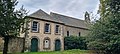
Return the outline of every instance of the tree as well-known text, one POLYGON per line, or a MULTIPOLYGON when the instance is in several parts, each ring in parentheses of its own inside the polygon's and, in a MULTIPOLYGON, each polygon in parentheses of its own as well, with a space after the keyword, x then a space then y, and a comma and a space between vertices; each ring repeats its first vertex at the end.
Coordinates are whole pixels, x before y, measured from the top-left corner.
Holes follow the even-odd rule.
POLYGON ((21 25, 22 25, 26 22, 23 20, 25 20, 24 16, 28 13, 26 11, 23 7, 19 10, 16 10, 15 12, 15 6, 17 5, 18 1, 16 0, 0 0, 0 37, 1 35, 4 39, 4 45, 3 54, 7 54, 8 46, 9 38, 11 37, 15 37, 19 36, 20 32, 21 25))
POLYGON ((120 0, 100 0, 100 19, 96 21, 96 24, 95 22, 91 28, 91 32, 90 32, 88 40, 89 40, 88 46, 90 49, 101 50, 105 53, 108 54, 119 54, 120 52, 120 0))

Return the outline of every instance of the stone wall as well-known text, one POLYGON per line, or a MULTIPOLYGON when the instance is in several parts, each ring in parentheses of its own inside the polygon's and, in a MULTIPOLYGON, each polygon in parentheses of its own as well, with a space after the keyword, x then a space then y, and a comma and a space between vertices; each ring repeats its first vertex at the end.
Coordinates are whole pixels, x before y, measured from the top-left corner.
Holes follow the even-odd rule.
MULTIPOLYGON (((26 40, 25 46, 26 44, 25 49, 26 52, 31 50, 31 44, 32 46, 31 41, 33 38, 37 38, 38 42, 38 51, 54 51, 55 49, 55 40, 58 39, 61 41, 61 51, 64 50, 64 42, 63 29, 63 25, 51 22, 39 20, 33 19, 31 19, 29 24, 28 22, 29 27, 27 28, 31 28, 28 30, 28 35, 27 33, 28 37, 27 35, 26 40), (31 30, 33 20, 34 21, 35 21, 39 23, 39 30, 38 28, 39 32, 32 32, 31 30), (49 38, 50 40, 50 48, 49 49, 45 49, 44 46, 44 42, 45 38, 49 38), (44 28, 45 24, 45 23, 49 23, 50 25, 50 33, 45 33, 44 30, 45 26, 44 28), (60 27, 61 32, 60 33, 62 34, 55 34, 55 25, 60 25, 61 29, 60 27)), ((22 36, 24 36, 24 34, 19 35, 22 36)))
POLYGON ((22 52, 23 48, 23 40, 25 39, 18 37, 13 37, 11 38, 10 38, 8 46, 8 52, 12 53, 13 52, 22 52))
POLYGON ((69 35, 75 36, 79 36, 79 32, 80 32, 80 36, 84 37, 85 36, 89 33, 89 31, 85 29, 76 28, 68 26, 64 26, 64 36, 67 36, 67 31, 69 31, 69 35))
MULTIPOLYGON (((21 52, 23 49, 23 38, 17 37, 14 37, 10 38, 8 45, 8 52, 12 53, 13 52, 21 52)), ((4 41, 2 37, 0 37, 0 52, 4 51, 3 50, 4 45, 4 41)))
POLYGON ((0 37, 0 52, 4 51, 3 50, 4 42, 2 37, 0 37))

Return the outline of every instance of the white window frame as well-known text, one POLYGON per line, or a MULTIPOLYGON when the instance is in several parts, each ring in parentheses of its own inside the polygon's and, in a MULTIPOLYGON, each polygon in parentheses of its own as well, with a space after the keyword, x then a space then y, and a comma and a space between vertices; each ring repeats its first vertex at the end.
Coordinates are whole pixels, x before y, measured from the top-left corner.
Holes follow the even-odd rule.
POLYGON ((55 34, 61 34, 61 26, 57 24, 56 24, 55 27, 55 34), (58 29, 58 33, 56 33, 56 26, 58 25, 59 26, 58 29))
POLYGON ((31 28, 32 32, 38 32, 39 30, 39 22, 37 21, 32 21, 32 25, 31 28), (33 22, 37 22, 37 31, 32 30, 33 28, 33 22))
POLYGON ((51 31, 51 27, 50 23, 45 23, 44 28, 44 32, 47 33, 50 33, 51 31), (46 30, 46 26, 45 28, 46 24, 49 24, 49 27, 48 32, 45 31, 46 30))

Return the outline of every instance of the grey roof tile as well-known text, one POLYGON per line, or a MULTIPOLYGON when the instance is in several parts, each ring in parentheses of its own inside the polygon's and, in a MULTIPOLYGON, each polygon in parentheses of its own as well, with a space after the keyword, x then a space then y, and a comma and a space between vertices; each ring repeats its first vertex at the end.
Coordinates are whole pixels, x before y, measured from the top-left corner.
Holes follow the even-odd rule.
POLYGON ((54 19, 51 19, 51 16, 42 10, 40 9, 35 12, 29 15, 31 17, 39 18, 42 19, 52 20, 54 19))
POLYGON ((85 20, 82 20, 71 17, 59 14, 55 13, 52 13, 51 11, 50 15, 63 23, 65 23, 67 25, 79 27, 83 28, 87 28, 87 24, 85 20))
POLYGON ((66 25, 78 27, 83 28, 87 28, 87 22, 86 24, 85 20, 82 20, 71 17, 59 14, 55 13, 52 13, 51 11, 50 15, 43 11, 44 10, 39 9, 39 10, 28 16, 33 17, 43 19, 57 22, 62 23, 64 23, 66 25))

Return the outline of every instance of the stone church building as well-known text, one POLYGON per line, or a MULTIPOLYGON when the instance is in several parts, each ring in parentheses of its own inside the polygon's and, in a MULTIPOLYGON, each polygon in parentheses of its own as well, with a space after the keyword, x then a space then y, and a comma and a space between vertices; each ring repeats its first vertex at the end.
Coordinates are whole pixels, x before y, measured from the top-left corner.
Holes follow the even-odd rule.
POLYGON ((82 20, 67 16, 51 12, 52 13, 48 14, 42 10, 41 9, 37 11, 26 17, 29 18, 30 22, 28 23, 26 27, 30 28, 29 29, 28 32, 21 34, 21 37, 25 37, 26 38, 25 43, 25 47, 26 51, 36 52, 37 51, 57 51, 64 50, 64 37, 67 36, 84 36, 89 32, 88 29, 88 24, 90 20, 89 15, 86 11, 85 16, 85 20, 82 20))

